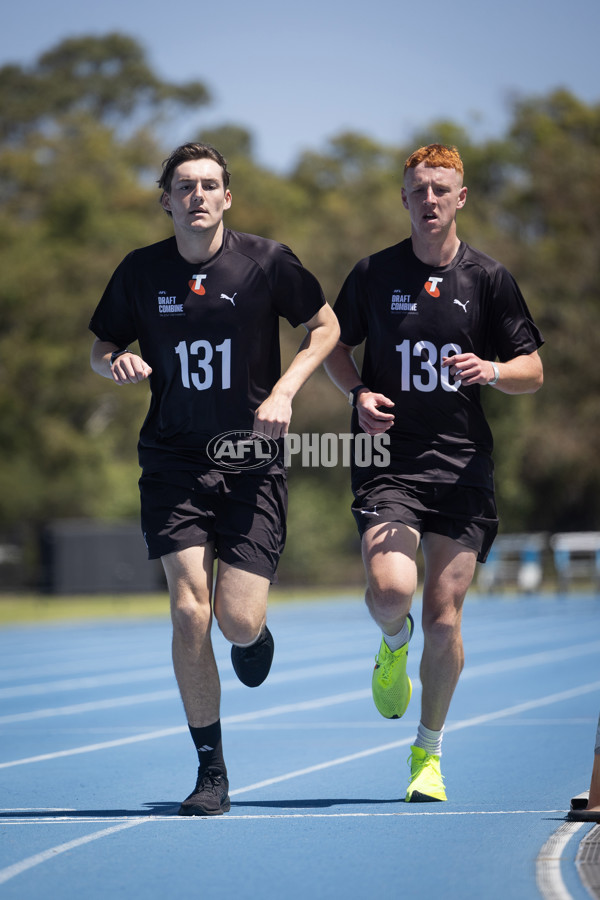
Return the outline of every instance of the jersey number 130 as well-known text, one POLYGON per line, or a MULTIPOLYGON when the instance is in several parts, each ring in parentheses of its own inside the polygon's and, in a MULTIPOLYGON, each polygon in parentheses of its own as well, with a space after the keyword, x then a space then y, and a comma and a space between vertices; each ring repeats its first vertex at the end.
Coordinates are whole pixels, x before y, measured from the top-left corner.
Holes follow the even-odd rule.
POLYGON ((417 391, 428 392, 434 391, 440 382, 442 387, 446 391, 457 391, 461 384, 460 380, 451 382, 448 368, 441 368, 441 358, 462 353, 461 349, 457 344, 449 343, 442 346, 439 352, 435 345, 428 341, 418 341, 411 348, 410 340, 406 339, 400 344, 396 345, 396 350, 401 356, 401 391, 409 391, 413 386, 417 391), (412 357, 420 360, 420 374, 414 374, 411 380, 411 367, 412 357))

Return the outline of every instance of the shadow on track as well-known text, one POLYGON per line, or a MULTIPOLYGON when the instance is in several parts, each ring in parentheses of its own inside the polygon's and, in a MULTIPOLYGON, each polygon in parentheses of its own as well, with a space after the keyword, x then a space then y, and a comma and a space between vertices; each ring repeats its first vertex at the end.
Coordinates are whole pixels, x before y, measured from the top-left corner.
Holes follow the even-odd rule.
POLYGON ((231 807, 253 807, 258 808, 303 809, 326 808, 347 805, 353 806, 357 805, 378 806, 384 804, 396 804, 400 802, 404 802, 404 798, 394 799, 369 799, 361 798, 327 799, 321 798, 317 799, 290 800, 268 801, 232 801, 231 807))
POLYGON ((181 803, 157 802, 143 804, 143 809, 97 809, 93 810, 69 809, 50 809, 4 810, 0 812, 0 821, 4 819, 18 820, 37 819, 54 819, 63 817, 71 819, 76 818, 96 818, 100 819, 109 818, 165 816, 176 815, 181 803))

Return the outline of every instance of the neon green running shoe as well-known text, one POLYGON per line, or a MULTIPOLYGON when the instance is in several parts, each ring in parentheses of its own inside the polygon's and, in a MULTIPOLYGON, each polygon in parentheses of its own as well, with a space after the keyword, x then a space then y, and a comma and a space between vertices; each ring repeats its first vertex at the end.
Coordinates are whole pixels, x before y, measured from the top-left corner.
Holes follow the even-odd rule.
MULTIPOLYGON (((406 672, 408 648, 408 642, 396 651, 391 651, 382 637, 380 649, 375 661, 375 665, 372 678, 372 691, 374 702, 381 715, 387 718, 399 718, 403 716, 409 704, 412 693, 412 683, 406 672)), ((410 633, 409 640, 413 633, 414 627, 414 622, 410 613, 407 618, 410 633)))
POLYGON ((422 802, 447 801, 443 779, 440 768, 440 756, 431 755, 421 748, 411 745, 411 756, 409 762, 411 769, 411 778, 405 799, 406 802, 422 802))

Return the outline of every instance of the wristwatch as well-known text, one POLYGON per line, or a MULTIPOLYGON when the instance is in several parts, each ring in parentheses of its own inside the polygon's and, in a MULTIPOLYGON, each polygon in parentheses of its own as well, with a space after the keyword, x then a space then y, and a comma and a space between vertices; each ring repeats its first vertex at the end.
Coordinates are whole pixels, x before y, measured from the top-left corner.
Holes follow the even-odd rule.
POLYGON ((361 383, 356 386, 349 391, 348 396, 348 400, 350 405, 355 408, 356 406, 358 394, 361 390, 369 390, 365 385, 361 383))
POLYGON ((110 360, 110 367, 112 367, 116 359, 121 355, 127 352, 130 352, 126 349, 119 349, 121 350, 116 350, 111 353, 110 360))
POLYGON ((491 364, 494 372, 494 376, 492 380, 491 380, 486 384, 490 385, 494 385, 498 382, 500 375, 499 369, 497 365, 493 362, 491 364))

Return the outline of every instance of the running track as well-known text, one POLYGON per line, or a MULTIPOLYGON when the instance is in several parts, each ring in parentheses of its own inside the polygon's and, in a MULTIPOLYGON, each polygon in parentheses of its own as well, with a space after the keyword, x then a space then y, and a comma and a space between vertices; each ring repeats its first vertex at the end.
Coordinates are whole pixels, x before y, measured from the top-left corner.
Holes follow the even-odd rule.
POLYGON ((600 597, 468 598, 463 621, 467 662, 447 723, 442 764, 449 800, 443 804, 404 804, 408 752, 418 724, 421 632, 417 626, 408 659, 415 692, 405 719, 390 722, 378 716, 370 697, 370 675, 379 637, 358 596, 336 600, 272 604, 269 620, 277 651, 269 680, 258 690, 243 688, 231 669, 228 646, 217 632, 215 644, 223 681, 224 746, 231 786, 232 811, 224 817, 188 819, 173 814, 195 782, 196 758, 183 718, 170 663, 170 629, 167 619, 11 627, 0 630, 0 899, 34 900, 42 896, 91 900, 193 896, 214 900, 399 897, 474 900, 548 898, 563 900, 600 896, 591 886, 599 868, 582 866, 582 850, 596 839, 600 827, 565 822, 569 799, 588 787, 600 700, 600 597))

